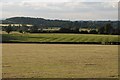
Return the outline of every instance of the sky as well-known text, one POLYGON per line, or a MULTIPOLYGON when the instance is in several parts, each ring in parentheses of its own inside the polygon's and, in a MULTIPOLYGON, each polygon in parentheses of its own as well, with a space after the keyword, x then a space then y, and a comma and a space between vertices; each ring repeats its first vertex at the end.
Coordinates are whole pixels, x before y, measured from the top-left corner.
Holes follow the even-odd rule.
POLYGON ((51 19, 68 20, 100 20, 117 20, 118 18, 118 2, 119 0, 87 0, 3 0, 1 1, 0 2, 0 15, 1 13, 0 19, 4 19, 12 17, 31 17, 40 18, 51 19))

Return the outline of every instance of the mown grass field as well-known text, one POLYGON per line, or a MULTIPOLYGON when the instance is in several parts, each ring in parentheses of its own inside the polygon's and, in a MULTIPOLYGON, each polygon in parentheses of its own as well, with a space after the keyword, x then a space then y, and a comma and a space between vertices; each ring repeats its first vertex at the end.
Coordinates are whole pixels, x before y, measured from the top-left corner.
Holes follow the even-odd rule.
POLYGON ((116 45, 89 45, 71 44, 2 44, 3 51, 2 57, 3 55, 2 59, 3 65, 2 63, 3 73, 2 71, 3 78, 117 78, 118 76, 118 46, 116 45))
POLYGON ((105 35, 91 34, 63 34, 51 33, 53 34, 48 33, 44 34, 46 33, 42 34, 40 33, 38 34, 23 34, 14 33, 10 34, 2 34, 3 40, 3 42, 120 42, 119 39, 120 41, 120 37, 117 36, 119 35, 105 35))

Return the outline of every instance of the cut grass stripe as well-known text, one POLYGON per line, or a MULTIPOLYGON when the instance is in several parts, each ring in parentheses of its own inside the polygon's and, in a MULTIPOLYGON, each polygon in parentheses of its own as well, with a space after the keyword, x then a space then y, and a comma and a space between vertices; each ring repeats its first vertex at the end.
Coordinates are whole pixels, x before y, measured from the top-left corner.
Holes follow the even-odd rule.
POLYGON ((119 37, 116 35, 101 35, 95 34, 97 35, 93 34, 95 35, 91 34, 5 34, 1 35, 3 36, 3 41, 7 41, 5 42, 10 41, 11 41, 15 42, 13 41, 24 42, 117 42, 119 41, 120 43, 119 39, 120 41, 120 37, 119 37))

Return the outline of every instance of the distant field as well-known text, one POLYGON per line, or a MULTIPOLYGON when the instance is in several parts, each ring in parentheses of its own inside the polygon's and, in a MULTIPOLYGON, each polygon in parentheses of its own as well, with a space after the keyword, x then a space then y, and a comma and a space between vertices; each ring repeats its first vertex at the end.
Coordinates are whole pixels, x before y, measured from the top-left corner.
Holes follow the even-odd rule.
POLYGON ((23 34, 14 33, 10 34, 5 34, 1 35, 3 36, 3 42, 72 42, 70 43, 74 42, 120 42, 119 39, 120 41, 120 38, 118 38, 118 35, 105 35, 91 34, 60 34, 54 33, 52 34, 48 33, 44 34, 46 33, 42 34, 41 33, 37 34, 23 34))
POLYGON ((3 78, 117 78, 118 76, 118 46, 116 45, 89 45, 71 44, 3 44, 3 51, 2 56, 3 54, 2 61, 3 63, 2 67, 3 73, 2 71, 3 78))

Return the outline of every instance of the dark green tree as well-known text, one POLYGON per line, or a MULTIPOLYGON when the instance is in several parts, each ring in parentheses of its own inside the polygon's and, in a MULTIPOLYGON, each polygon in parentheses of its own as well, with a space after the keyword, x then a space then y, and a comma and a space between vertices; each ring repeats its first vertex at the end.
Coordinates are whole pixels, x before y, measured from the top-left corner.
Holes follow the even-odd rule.
POLYGON ((35 25, 31 27, 30 30, 31 33, 38 33, 39 31, 39 27, 36 25, 35 25))
POLYGON ((103 26, 98 28, 98 33, 100 34, 104 34, 104 27, 103 26))
POLYGON ((90 30, 89 33, 92 34, 97 34, 99 33, 95 30, 90 30))
POLYGON ((72 23, 73 32, 78 33, 79 33, 80 23, 77 21, 76 21, 72 23))
POLYGON ((13 31, 13 28, 10 23, 9 25, 5 27, 5 30, 8 34, 13 31))
POLYGON ((113 28, 111 24, 109 23, 105 25, 107 26, 104 27, 104 33, 107 34, 112 34, 113 32, 113 28))

